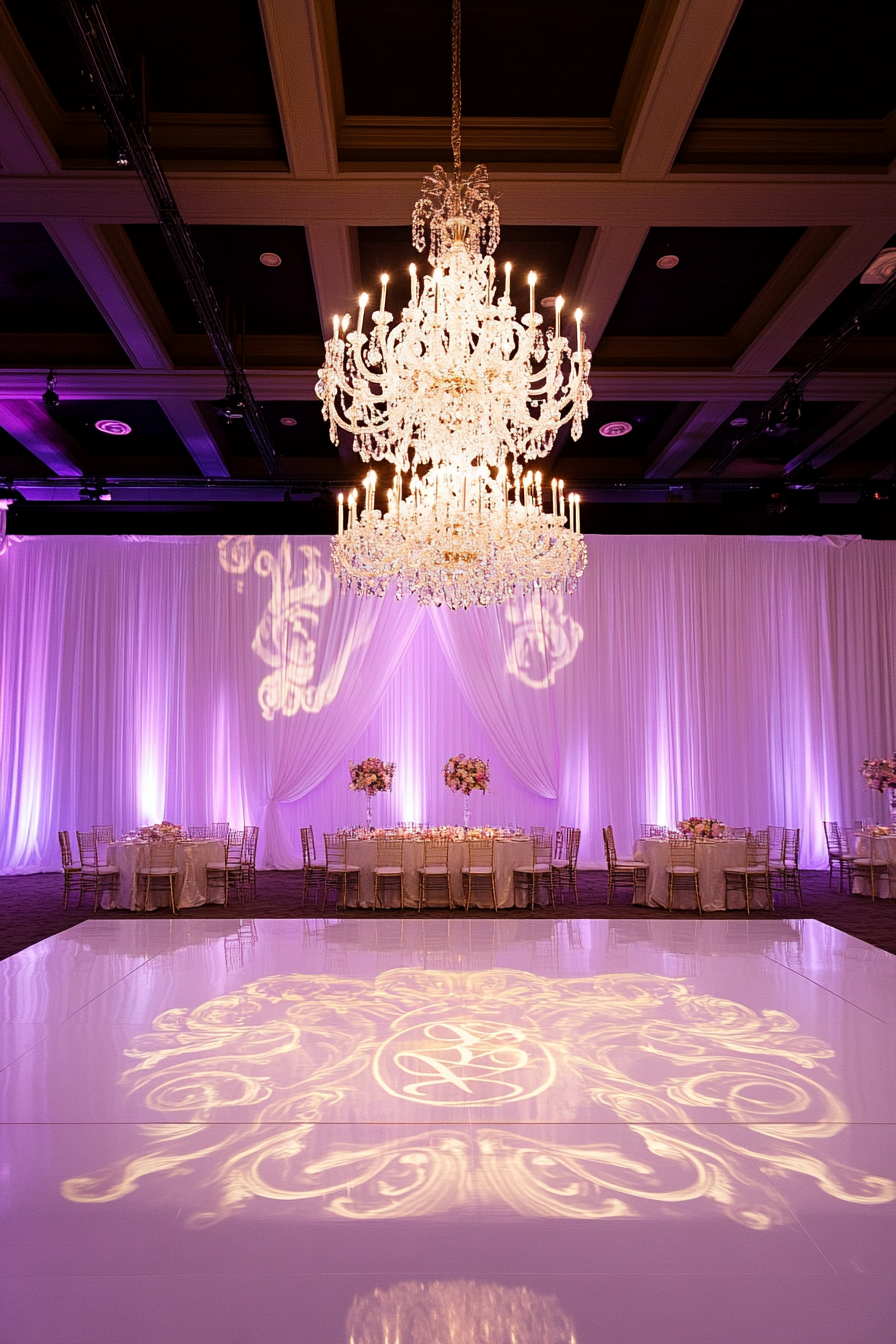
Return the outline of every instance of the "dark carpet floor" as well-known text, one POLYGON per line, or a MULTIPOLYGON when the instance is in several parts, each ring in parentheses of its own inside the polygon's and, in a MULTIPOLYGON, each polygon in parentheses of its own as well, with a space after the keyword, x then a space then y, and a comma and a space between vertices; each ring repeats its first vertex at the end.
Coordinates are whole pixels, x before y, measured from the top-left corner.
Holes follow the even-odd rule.
MULTIPOLYGON (((0 879, 0 959, 86 919, 169 919, 166 910, 146 914, 121 911, 93 913, 91 909, 62 909, 63 880, 60 872, 0 879)), ((890 953, 896 953, 896 900, 870 902, 870 898, 838 893, 836 883, 829 889, 827 872, 803 871, 802 878, 804 909, 801 913, 793 903, 773 913, 756 912, 749 918, 764 919, 801 916, 818 919, 890 953)), ((558 917, 685 920, 697 917, 693 912, 666 912, 659 908, 632 907, 630 895, 616 892, 612 906, 607 906, 607 873, 587 870, 579 873, 579 906, 567 901, 562 910, 538 910, 534 915, 524 910, 499 911, 499 919, 522 919, 558 917)), ((299 906, 299 878, 296 872, 271 871, 258 873, 256 898, 243 904, 205 906, 179 913, 180 919, 237 918, 297 918, 321 913, 310 904, 304 911, 299 906)), ((348 911, 345 918, 372 919, 417 918, 416 911, 348 911)), ((709 920, 748 918, 743 912, 719 912, 701 916, 709 920)), ((493 911, 470 911, 470 917, 492 917, 493 911)), ((434 909, 421 917, 443 917, 447 912, 434 909)))

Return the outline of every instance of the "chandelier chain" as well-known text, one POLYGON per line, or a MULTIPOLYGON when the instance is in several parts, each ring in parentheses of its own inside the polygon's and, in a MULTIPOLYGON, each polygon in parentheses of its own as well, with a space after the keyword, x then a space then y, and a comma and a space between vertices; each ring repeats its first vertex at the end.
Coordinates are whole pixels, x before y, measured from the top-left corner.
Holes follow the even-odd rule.
POLYGON ((461 86, 460 63, 461 33, 461 0, 452 0, 452 111, 451 144, 455 174, 460 174, 462 162, 461 157, 461 86))

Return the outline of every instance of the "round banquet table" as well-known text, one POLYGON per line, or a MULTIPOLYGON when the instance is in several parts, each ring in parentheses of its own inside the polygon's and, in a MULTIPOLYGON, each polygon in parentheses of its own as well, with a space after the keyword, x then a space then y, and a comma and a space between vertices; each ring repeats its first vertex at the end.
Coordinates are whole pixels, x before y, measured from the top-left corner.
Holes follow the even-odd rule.
MULTIPOLYGON (((896 898, 896 835, 872 837, 866 834, 858 833, 855 837, 855 853, 861 857, 869 857, 871 850, 871 841, 874 840, 874 858, 887 861, 887 873, 876 876, 876 896, 882 899, 896 898)), ((870 879, 855 872, 852 887, 853 894, 870 896, 870 879)))
MULTIPOLYGON (((718 839, 696 842, 696 857, 701 903, 703 911, 718 911, 726 909, 724 869, 745 866, 745 840, 718 839)), ((668 875, 666 870, 670 863, 670 845, 665 839, 638 839, 634 848, 634 858, 648 867, 646 898, 635 903, 658 907, 668 907, 668 875)), ((677 885, 674 896, 674 908, 696 909, 696 901, 692 891, 682 882, 677 885)), ((755 884, 751 893, 751 908, 770 908, 765 889, 759 889, 755 884)), ((736 892, 731 890, 728 909, 742 909, 746 906, 742 890, 736 892)))
MULTIPOLYGON (((527 837, 505 839, 496 838, 494 849, 495 885, 498 908, 506 908, 515 906, 513 868, 532 863, 532 839, 527 837)), ((349 839, 347 850, 347 863, 360 868, 359 881, 360 903, 349 887, 348 905, 372 906, 374 898, 374 868, 376 864, 376 840, 349 839)), ((418 899, 418 870, 423 864, 424 841, 405 840, 403 850, 404 888, 404 905, 416 907, 418 899)), ((468 860, 467 841, 450 841, 449 846, 449 876, 452 900, 455 906, 463 905, 463 883, 461 870, 468 860)), ((478 907, 488 908, 492 902, 484 893, 482 884, 475 883, 471 903, 478 907)), ((398 894, 393 883, 389 882, 384 890, 383 902, 390 907, 398 907, 398 894)), ((447 909, 447 898, 437 890, 427 893, 427 906, 431 908, 440 902, 447 909)), ((527 903, 521 894, 518 902, 521 906, 527 903)))
MULTIPOLYGON (((175 842, 175 861, 178 871, 175 881, 175 903, 178 908, 191 908, 208 903, 224 904, 223 883, 208 894, 206 864, 222 860, 224 856, 223 843, 217 840, 186 840, 175 842)), ((119 841, 106 846, 106 862, 120 869, 120 885, 117 893, 103 892, 103 908, 143 909, 145 880, 138 877, 137 870, 145 865, 148 857, 147 842, 119 841)), ((169 906, 167 882, 156 878, 152 885, 147 909, 152 910, 169 906)))

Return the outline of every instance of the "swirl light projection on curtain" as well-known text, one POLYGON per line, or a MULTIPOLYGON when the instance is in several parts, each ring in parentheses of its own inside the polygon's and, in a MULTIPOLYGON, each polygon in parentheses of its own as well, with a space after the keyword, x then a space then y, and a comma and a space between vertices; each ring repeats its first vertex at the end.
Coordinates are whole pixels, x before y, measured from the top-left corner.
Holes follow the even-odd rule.
POLYGON ((557 672, 574 661, 583 637, 583 627, 568 614, 566 597, 542 592, 536 596, 518 597, 504 607, 504 619, 513 629, 513 645, 506 653, 506 666, 509 673, 532 689, 544 689, 554 684, 557 672))
POLYGON ((172 1199, 191 1208, 190 1227, 212 1224, 259 1200, 293 1201, 313 1214, 361 1220, 474 1212, 495 1207, 526 1217, 594 1219, 636 1215, 656 1206, 714 1202, 725 1215, 749 1228, 764 1229, 791 1221, 792 1183, 804 1178, 834 1200, 871 1205, 896 1199, 894 1182, 849 1168, 820 1154, 819 1143, 838 1134, 849 1118, 846 1106, 829 1086, 831 1046, 805 1035, 791 1016, 697 993, 681 980, 650 974, 613 974, 555 980, 512 969, 470 973, 398 968, 367 981, 297 973, 266 977, 192 1009, 170 1009, 126 1052, 134 1062, 120 1081, 165 1123, 146 1126, 147 1149, 94 1174, 65 1180, 61 1193, 75 1203, 118 1201, 150 1176, 163 1176, 172 1199), (614 1117, 625 1126, 611 1141, 572 1142, 552 1140, 551 1122, 572 1116, 586 1124, 614 1117), (365 1134, 363 1144, 333 1140, 332 1124, 350 1121, 365 1134), (232 1107, 255 1109, 247 1123, 231 1123, 232 1107), (449 1125, 464 1104, 463 1127, 449 1125), (382 1138, 385 1124, 395 1124, 396 1136, 382 1138))
POLYGON ((536 1294, 527 1288, 460 1280, 424 1283, 408 1281, 353 1299, 346 1323, 349 1344, 393 1344, 396 1340, 409 1344, 459 1344, 484 1338, 490 1344, 575 1344, 574 1328, 553 1295, 536 1294))

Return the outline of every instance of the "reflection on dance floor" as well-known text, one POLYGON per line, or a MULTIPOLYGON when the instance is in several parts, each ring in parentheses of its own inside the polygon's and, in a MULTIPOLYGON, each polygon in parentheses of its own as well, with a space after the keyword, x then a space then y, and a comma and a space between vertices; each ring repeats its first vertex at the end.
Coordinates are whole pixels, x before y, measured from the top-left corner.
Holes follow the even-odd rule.
POLYGON ((201 1200, 190 1221, 195 1226, 226 1217, 258 1200, 293 1201, 298 1209, 355 1219, 403 1218, 498 1207, 525 1217, 613 1218, 636 1215, 648 1204, 680 1205, 712 1200, 728 1217, 758 1230, 789 1221, 788 1187, 807 1180, 832 1199, 861 1205, 896 1198, 894 1182, 830 1160, 823 1145, 849 1122, 848 1108, 833 1086, 830 1045, 803 1032, 795 1018, 773 1007, 758 1010, 696 990, 682 978, 635 973, 552 978, 512 969, 465 972, 397 968, 368 980, 296 973, 259 978, 192 1008, 169 1008, 128 1047, 122 1083, 160 1123, 149 1126, 144 1150, 98 1173, 65 1180, 61 1191, 71 1202, 105 1202, 125 1197, 151 1177, 163 1174, 169 1197, 182 1205, 201 1200), (339 1124, 352 1127, 352 1142, 331 1137, 339 1124), (221 1121, 249 1116, 220 1137, 221 1121), (600 1138, 569 1138, 597 1125, 600 1138))

